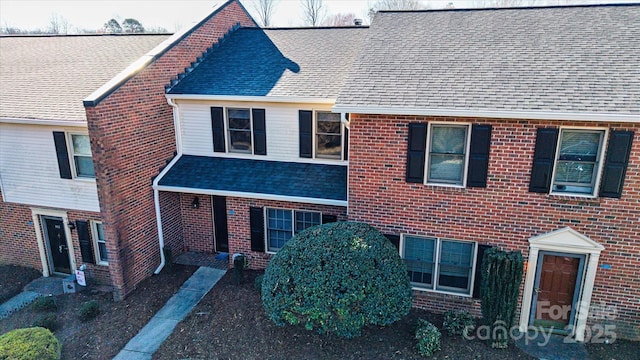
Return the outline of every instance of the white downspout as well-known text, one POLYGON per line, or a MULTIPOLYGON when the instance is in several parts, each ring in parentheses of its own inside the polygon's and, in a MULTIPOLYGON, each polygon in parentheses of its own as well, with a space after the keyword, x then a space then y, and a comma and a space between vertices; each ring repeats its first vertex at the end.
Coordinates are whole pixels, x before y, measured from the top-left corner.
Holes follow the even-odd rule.
POLYGON ((154 192, 154 203, 157 225, 158 236, 160 256, 160 263, 158 267, 153 273, 158 275, 165 265, 166 261, 164 253, 164 240, 161 215, 161 210, 159 200, 159 193, 158 186, 159 182, 168 171, 172 168, 182 155, 182 151, 178 111, 177 105, 175 103, 172 99, 167 98, 168 104, 172 106, 174 118, 174 126, 176 141, 177 155, 160 173, 153 181, 152 185, 154 192))

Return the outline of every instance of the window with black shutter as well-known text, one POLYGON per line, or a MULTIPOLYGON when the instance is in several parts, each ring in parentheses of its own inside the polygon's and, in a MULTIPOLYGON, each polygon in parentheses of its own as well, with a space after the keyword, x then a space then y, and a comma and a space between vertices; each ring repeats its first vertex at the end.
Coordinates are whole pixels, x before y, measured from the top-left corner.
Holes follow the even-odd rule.
POLYGON ((253 125, 254 151, 254 155, 267 155, 266 132, 265 113, 265 109, 252 109, 253 125))
POLYGON ((89 230, 89 223, 86 221, 76 220, 76 226, 80 247, 82 259, 83 263, 95 263, 91 237, 89 230))
POLYGON ((408 145, 406 169, 406 181, 412 183, 422 183, 424 179, 425 153, 426 149, 426 134, 427 124, 423 123, 410 123, 408 129, 408 145))
POLYGON ((478 124, 473 124, 471 132, 471 140, 469 154, 469 159, 467 177, 467 187, 487 187, 487 182, 488 168, 492 125, 478 124))
POLYGON ((66 179, 72 179, 72 174, 71 167, 66 140, 66 136, 64 132, 60 132, 54 131, 53 134, 54 141, 57 158, 60 177, 66 179))
POLYGON ((264 229, 265 225, 264 220, 264 213, 263 208, 259 207, 250 207, 250 222, 251 244, 251 250, 258 252, 265 252, 265 244, 264 229))
POLYGON ((313 124, 312 111, 300 110, 299 113, 299 156, 302 158, 313 158, 313 143, 312 145, 313 137, 313 124))
POLYGON ((600 194, 601 197, 619 198, 621 197, 623 185, 630 155, 634 132, 630 131, 619 131, 613 130, 610 134, 604 167, 602 176, 600 194))
POLYGON ((225 138, 224 127, 224 113, 222 107, 211 107, 211 117, 214 152, 226 152, 225 138))

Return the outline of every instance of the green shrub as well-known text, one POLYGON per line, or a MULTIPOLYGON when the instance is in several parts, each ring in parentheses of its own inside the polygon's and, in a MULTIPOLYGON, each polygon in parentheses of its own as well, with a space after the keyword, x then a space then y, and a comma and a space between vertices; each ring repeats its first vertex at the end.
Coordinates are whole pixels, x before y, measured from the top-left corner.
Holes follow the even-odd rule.
POLYGON ((437 327, 431 323, 423 319, 419 319, 415 337, 417 341, 417 349, 420 355, 428 357, 434 354, 434 352, 440 350, 440 344, 441 334, 437 327))
POLYGON ((489 327, 491 346, 495 348, 507 348, 509 338, 508 333, 513 323, 517 309, 519 293, 519 287, 522 280, 524 260, 520 251, 505 252, 497 248, 491 248, 485 252, 483 259, 481 290, 481 306, 483 318, 483 323, 489 327))
POLYGON ((256 290, 261 291, 262 285, 263 280, 264 276, 265 275, 261 274, 256 277, 254 281, 254 286, 256 290))
POLYGON ((78 313, 79 318, 83 321, 86 321, 94 319, 100 312, 100 308, 98 302, 94 300, 92 300, 83 303, 78 313))
POLYGON ((57 315, 54 313, 49 313, 36 318, 36 319, 33 324, 34 327, 42 327, 47 329, 51 331, 55 331, 56 330, 58 326, 57 319, 57 315))
POLYGON ((61 346, 59 342, 49 330, 41 327, 34 327, 32 328, 17 329, 6 333, 0 336, 0 359, 21 360, 31 360, 35 359, 42 360, 59 360, 61 356, 61 346))
POLYGON ((363 327, 370 324, 384 326, 399 320, 409 312, 413 298, 406 267, 397 250, 379 231, 364 223, 338 222, 313 227, 299 233, 286 243, 272 259, 265 272, 262 282, 262 299, 266 314, 279 326, 303 324, 308 331, 314 329, 321 333, 332 333, 348 338, 359 336, 363 327))
POLYGON ((40 312, 57 311, 57 304, 55 299, 53 296, 49 295, 50 296, 43 296, 38 298, 33 302, 32 307, 34 310, 40 312))
POLYGON ((475 319, 468 311, 452 310, 444 312, 443 331, 445 329, 450 336, 459 336, 466 335, 468 331, 472 330, 475 326, 475 319))

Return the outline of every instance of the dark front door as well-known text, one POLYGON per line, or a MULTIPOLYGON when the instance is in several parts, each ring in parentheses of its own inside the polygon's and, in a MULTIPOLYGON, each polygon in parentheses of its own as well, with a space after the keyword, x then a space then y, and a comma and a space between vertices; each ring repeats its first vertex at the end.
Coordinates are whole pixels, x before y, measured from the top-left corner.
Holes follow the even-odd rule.
POLYGON ((220 196, 213 196, 213 212, 214 220, 215 242, 215 248, 216 252, 228 252, 228 239, 227 220, 226 197, 220 196))
POLYGON ((43 225, 50 255, 50 261, 53 272, 58 273, 70 274, 71 272, 69 255, 69 251, 65 234, 63 221, 59 218, 43 217, 43 225))
POLYGON ((573 323, 579 291, 581 276, 585 256, 581 255, 541 252, 538 262, 538 268, 534 291, 532 325, 539 326, 556 330, 568 330, 567 326, 573 323))

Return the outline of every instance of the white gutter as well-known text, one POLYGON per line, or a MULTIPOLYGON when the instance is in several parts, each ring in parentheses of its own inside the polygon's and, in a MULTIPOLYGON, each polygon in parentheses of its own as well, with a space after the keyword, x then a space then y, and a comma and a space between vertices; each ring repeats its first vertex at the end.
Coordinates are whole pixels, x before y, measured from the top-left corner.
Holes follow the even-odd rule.
POLYGON ((336 99, 334 98, 319 98, 307 97, 285 96, 246 96, 224 95, 203 95, 181 94, 166 94, 167 99, 182 100, 195 100, 218 101, 258 102, 289 103, 327 104, 334 104, 336 99))
POLYGON ((154 182, 154 190, 173 192, 187 193, 205 195, 212 195, 245 198, 256 199, 295 202, 302 203, 307 203, 323 205, 341 206, 346 207, 348 201, 338 200, 324 199, 301 197, 288 196, 269 194, 231 191, 220 190, 200 189, 173 186, 158 185, 154 182))
POLYGON ((163 268, 166 260, 164 254, 163 247, 164 249, 164 241, 162 225, 161 212, 159 200, 159 194, 158 183, 162 178, 174 165, 181 157, 183 155, 179 153, 160 173, 154 180, 152 184, 154 191, 154 201, 156 217, 159 244, 160 256, 161 261, 158 267, 153 273, 158 275, 163 268))
POLYGON ((182 140, 180 122, 180 116, 179 109, 177 105, 173 99, 167 98, 167 101, 170 106, 172 106, 174 122, 174 128, 176 140, 176 149, 178 154, 182 154, 183 149, 182 148, 182 140))
POLYGON ((503 118, 516 119, 549 120, 585 121, 604 122, 636 123, 640 122, 640 114, 597 113, 562 112, 526 111, 490 110, 485 110, 433 109, 401 107, 375 107, 343 105, 335 105, 332 109, 333 112, 343 112, 348 113, 371 114, 408 115, 431 116, 470 117, 503 118))
POLYGON ((65 120, 43 119, 14 118, 0 117, 0 123, 22 124, 33 125, 40 125, 59 126, 82 127, 86 128, 87 124, 86 120, 65 120))

